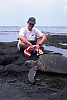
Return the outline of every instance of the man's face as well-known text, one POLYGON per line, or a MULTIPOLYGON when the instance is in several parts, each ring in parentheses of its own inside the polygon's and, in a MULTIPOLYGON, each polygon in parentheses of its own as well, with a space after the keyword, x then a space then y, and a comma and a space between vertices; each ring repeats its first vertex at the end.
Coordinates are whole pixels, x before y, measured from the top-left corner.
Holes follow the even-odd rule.
POLYGON ((34 24, 28 23, 28 27, 31 31, 34 26, 34 24))

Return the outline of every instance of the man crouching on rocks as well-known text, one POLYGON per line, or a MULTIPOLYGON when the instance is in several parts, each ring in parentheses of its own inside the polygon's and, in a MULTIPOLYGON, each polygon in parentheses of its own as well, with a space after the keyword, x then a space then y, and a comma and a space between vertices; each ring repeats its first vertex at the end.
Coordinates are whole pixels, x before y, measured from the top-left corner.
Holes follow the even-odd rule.
POLYGON ((30 17, 27 22, 28 25, 27 26, 20 29, 19 36, 18 48, 19 50, 23 50, 27 48, 28 47, 30 47, 30 50, 33 51, 33 45, 36 45, 37 48, 41 47, 45 42, 47 40, 45 35, 41 32, 39 32, 41 31, 34 27, 34 26, 36 23, 36 19, 34 17, 30 17))

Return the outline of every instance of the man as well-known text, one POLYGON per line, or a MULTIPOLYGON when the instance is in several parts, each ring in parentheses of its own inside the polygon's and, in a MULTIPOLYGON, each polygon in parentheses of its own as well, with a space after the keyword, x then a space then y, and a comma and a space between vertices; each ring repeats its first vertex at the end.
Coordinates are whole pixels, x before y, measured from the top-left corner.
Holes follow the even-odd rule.
POLYGON ((19 40, 18 45, 19 49, 24 49, 28 47, 30 47, 30 50, 33 51, 33 45, 36 45, 37 48, 41 47, 45 42, 47 40, 45 35, 42 33, 36 28, 34 26, 36 23, 36 19, 34 17, 30 17, 27 22, 28 25, 27 26, 20 29, 19 36, 19 40))

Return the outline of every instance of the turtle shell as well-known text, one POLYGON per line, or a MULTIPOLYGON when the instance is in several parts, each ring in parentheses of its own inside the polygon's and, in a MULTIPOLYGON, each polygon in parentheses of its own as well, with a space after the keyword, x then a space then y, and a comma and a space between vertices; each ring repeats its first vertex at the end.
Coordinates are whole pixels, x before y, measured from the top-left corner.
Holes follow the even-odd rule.
MULTIPOLYGON (((40 70, 42 66, 43 67, 47 70, 44 71, 50 71, 60 73, 67 74, 67 58, 63 56, 59 55, 51 54, 43 54, 42 56, 41 54, 38 60, 38 65, 40 68, 40 70)), ((42 70, 43 70, 43 69, 42 68, 42 70)))

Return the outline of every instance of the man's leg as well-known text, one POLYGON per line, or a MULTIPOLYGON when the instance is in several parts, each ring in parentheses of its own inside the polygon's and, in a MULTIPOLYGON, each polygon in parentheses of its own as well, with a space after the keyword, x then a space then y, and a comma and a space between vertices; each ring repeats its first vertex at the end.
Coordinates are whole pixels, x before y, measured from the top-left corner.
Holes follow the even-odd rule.
POLYGON ((20 42, 19 45, 21 49, 25 49, 29 46, 28 45, 22 42, 20 42))

